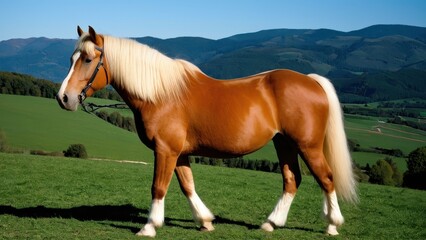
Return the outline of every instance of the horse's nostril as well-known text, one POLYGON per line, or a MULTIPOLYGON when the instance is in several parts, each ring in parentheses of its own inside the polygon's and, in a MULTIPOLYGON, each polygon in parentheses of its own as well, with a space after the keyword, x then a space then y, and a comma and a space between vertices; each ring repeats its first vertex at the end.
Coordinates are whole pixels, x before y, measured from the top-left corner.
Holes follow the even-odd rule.
POLYGON ((67 103, 68 99, 67 95, 64 94, 63 99, 62 99, 64 103, 67 103))

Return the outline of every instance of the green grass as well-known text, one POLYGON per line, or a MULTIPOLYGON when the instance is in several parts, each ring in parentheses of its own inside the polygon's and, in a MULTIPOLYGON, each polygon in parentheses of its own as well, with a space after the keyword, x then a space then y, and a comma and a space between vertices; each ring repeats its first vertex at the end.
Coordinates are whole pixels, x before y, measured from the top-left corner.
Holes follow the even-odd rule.
MULTIPOLYGON (((193 222, 190 210, 185 198, 181 193, 176 179, 173 178, 166 200, 166 225, 157 231, 157 239, 361 239, 426 239, 425 221, 426 211, 426 191, 421 191, 367 184, 360 184, 359 191, 361 201, 359 205, 341 203, 341 208, 346 221, 340 229, 340 237, 328 237, 323 232, 326 226, 320 214, 322 203, 322 195, 313 178, 304 176, 300 189, 291 209, 286 227, 278 229, 270 234, 257 229, 272 210, 280 194, 282 187, 280 174, 258 172, 201 165, 193 165, 196 186, 199 195, 216 216, 215 231, 207 233, 199 232, 193 222)), ((150 189, 153 172, 153 164, 148 165, 37 156, 8 154, 0 153, 0 239, 139 239, 134 235, 145 222, 150 204, 150 189)))
POLYGON ((426 145, 426 132, 405 126, 380 122, 378 118, 352 115, 345 115, 345 128, 348 138, 355 140, 360 144, 362 148, 366 148, 379 147, 389 149, 400 149, 407 155, 412 151, 419 147, 426 145), (376 131, 379 127, 380 132, 376 131))
MULTIPOLYGON (((381 159, 385 159, 385 157, 387 157, 382 154, 373 153, 367 152, 353 152, 352 155, 353 161, 361 166, 365 166, 367 163, 371 166, 374 165, 377 161, 381 159)), ((393 156, 387 156, 389 157, 396 163, 398 170, 402 173, 404 173, 407 169, 407 167, 406 158, 395 157, 393 156)))
POLYGON ((79 143, 84 144, 90 157, 117 159, 125 159, 152 162, 152 152, 141 143, 136 134, 116 127, 100 119, 94 115, 89 114, 80 110, 76 112, 70 112, 60 109, 56 100, 36 97, 8 95, 0 94, 0 127, 5 133, 7 138, 8 144, 15 148, 31 150, 41 150, 55 152, 61 152, 66 149, 71 144, 79 143))
MULTIPOLYGON (((70 144, 81 143, 85 145, 90 157, 117 159, 126 159, 153 162, 153 153, 140 142, 136 134, 123 130, 101 120, 95 116, 86 113, 80 110, 76 112, 68 112, 60 109, 55 100, 42 98, 0 94, 0 128, 5 132, 9 145, 15 148, 31 150, 41 150, 55 152, 63 152, 70 144)), ((362 148, 380 147, 390 149, 401 149, 406 155, 418 147, 426 145, 426 132, 404 126, 377 122, 379 118, 362 116, 346 115, 345 120, 346 131, 349 138, 359 143, 362 148), (381 130, 381 134, 376 131, 377 125, 381 130)), ((250 159, 265 159, 273 161, 277 161, 274 145, 270 141, 265 147, 244 157, 250 159)), ((385 159, 385 155, 365 153, 354 153, 353 156, 356 162, 362 165, 375 163, 378 159, 385 159)), ((99 104, 111 104, 117 102, 109 100, 90 98, 87 100, 99 104)), ((404 159, 393 158, 403 172, 406 168, 404 159)), ((122 115, 131 116, 130 110, 118 110, 122 115)), ((110 109, 106 111, 115 111, 110 109)))
MULTIPOLYGON (((360 147, 364 149, 370 149, 376 147, 388 149, 400 149, 406 156, 415 149, 426 145, 426 132, 405 126, 380 122, 379 123, 379 118, 365 116, 349 115, 345 115, 345 128, 348 138, 360 144, 360 147), (376 130, 380 128, 380 132, 376 130)), ((392 158, 397 165, 402 174, 407 170, 406 159, 397 157, 374 153, 366 152, 353 152, 352 157, 355 162, 361 166, 365 166, 368 162, 371 166, 381 159, 388 157, 392 158)))

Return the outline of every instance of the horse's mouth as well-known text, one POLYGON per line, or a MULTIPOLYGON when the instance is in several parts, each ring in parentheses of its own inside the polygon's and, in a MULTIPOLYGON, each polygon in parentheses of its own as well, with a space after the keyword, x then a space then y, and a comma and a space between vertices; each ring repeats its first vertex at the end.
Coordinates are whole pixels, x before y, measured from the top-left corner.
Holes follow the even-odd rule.
POLYGON ((70 104, 68 100, 68 97, 65 95, 62 97, 58 95, 55 96, 57 97, 55 97, 58 103, 61 108, 66 110, 69 111, 76 111, 77 109, 78 104, 75 105, 77 106, 73 106, 73 104, 70 104))

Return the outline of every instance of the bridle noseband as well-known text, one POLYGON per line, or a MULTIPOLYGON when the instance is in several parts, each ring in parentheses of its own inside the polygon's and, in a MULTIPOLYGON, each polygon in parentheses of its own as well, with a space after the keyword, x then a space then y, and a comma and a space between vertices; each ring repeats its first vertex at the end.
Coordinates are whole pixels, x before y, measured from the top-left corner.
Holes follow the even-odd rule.
POLYGON ((95 49, 101 52, 100 59, 95 69, 90 78, 90 79, 85 87, 79 95, 79 100, 82 105, 83 102, 87 96, 86 94, 89 88, 91 88, 92 85, 101 66, 102 66, 105 72, 107 86, 109 83, 108 74, 103 62, 104 52, 103 48, 101 48, 97 46, 95 46, 95 49))

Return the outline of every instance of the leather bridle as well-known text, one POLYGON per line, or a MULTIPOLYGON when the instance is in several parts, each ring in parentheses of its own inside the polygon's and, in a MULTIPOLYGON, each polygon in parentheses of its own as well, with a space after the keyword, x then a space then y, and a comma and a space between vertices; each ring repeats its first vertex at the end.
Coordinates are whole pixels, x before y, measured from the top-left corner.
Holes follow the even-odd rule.
POLYGON ((106 78, 106 85, 110 84, 109 83, 108 74, 106 69, 104 65, 104 49, 100 47, 96 46, 95 45, 95 49, 101 52, 100 59, 96 67, 89 80, 87 84, 83 89, 81 93, 80 93, 78 97, 81 105, 87 96, 86 94, 89 88, 92 88, 92 85, 101 66, 104 69, 106 78))

